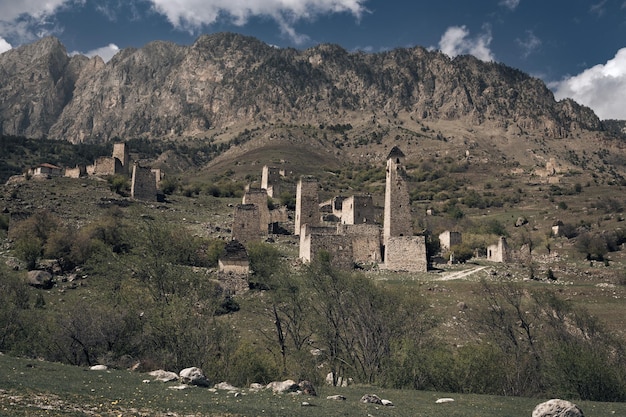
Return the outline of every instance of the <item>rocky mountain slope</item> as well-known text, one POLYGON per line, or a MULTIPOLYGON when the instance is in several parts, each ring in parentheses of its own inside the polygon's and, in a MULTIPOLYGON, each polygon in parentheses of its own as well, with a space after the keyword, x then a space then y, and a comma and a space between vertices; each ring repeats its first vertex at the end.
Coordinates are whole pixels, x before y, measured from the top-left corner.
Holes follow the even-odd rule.
POLYGON ((371 54, 351 53, 335 45, 320 45, 303 51, 276 48, 255 39, 235 34, 202 35, 192 46, 182 46, 165 42, 153 42, 140 49, 124 49, 106 64, 99 57, 70 56, 58 40, 50 37, 0 54, 0 134, 65 139, 75 143, 89 141, 99 142, 132 137, 170 138, 208 138, 227 128, 237 130, 274 123, 319 124, 354 123, 354 119, 371 120, 384 113, 393 116, 401 114, 419 121, 460 121, 469 126, 484 126, 512 134, 531 131, 546 137, 566 137, 577 131, 600 131, 606 128, 591 110, 570 100, 557 102, 542 81, 500 64, 482 62, 468 55, 451 59, 443 54, 418 47, 371 54))

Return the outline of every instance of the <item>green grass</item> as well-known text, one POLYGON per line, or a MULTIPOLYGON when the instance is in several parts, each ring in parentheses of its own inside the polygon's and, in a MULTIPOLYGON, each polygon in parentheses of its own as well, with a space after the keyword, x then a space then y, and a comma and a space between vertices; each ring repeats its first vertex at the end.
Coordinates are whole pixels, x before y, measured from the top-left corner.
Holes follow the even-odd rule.
MULTIPOLYGON (((274 394, 269 391, 252 392, 247 389, 240 389, 241 395, 195 387, 182 390, 170 389, 178 383, 142 382, 150 377, 146 374, 123 370, 93 371, 84 368, 0 355, 0 416, 81 416, 85 415, 118 416, 162 415, 209 416, 375 416, 484 417, 529 416, 536 405, 544 399, 450 394, 424 391, 384 390, 369 386, 354 386, 346 388, 317 387, 318 397, 287 394, 274 394), (359 403, 360 396, 372 393, 394 402, 394 408, 359 403), (336 394, 346 396, 346 401, 327 400, 326 396, 336 394), (454 403, 435 404, 437 398, 453 397, 454 403), (311 403, 310 407, 301 406, 303 402, 311 403)), ((617 415, 626 415, 626 403, 583 402, 577 403, 588 417, 617 415)))

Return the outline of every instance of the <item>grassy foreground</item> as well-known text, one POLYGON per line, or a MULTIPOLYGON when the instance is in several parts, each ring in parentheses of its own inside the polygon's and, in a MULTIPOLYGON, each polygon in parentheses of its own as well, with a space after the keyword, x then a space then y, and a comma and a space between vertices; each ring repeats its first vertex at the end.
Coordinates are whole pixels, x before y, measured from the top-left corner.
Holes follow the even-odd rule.
MULTIPOLYGON (((178 383, 143 382, 151 377, 146 374, 121 370, 93 371, 83 368, 34 360, 15 358, 0 354, 0 416, 246 416, 376 416, 483 417, 530 416, 534 407, 541 399, 471 395, 446 394, 422 391, 384 390, 368 386, 355 386, 347 388, 317 387, 318 397, 286 394, 276 395, 269 391, 253 392, 243 388, 238 393, 194 387, 182 390, 172 389, 178 383), (360 396, 371 393, 394 402, 393 408, 359 403, 360 396), (336 394, 346 396, 346 401, 327 400, 326 396, 336 394), (450 396, 455 402, 436 404, 436 399, 450 396), (312 406, 302 406, 305 401, 312 406)), ((626 403, 604 403, 577 401, 587 417, 602 416, 626 416, 626 403)))

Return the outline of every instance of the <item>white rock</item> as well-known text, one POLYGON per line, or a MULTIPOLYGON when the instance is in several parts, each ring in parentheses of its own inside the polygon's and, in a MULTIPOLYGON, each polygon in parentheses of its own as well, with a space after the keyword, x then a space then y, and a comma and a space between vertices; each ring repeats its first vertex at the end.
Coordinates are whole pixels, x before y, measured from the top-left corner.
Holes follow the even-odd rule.
POLYGON ((219 390, 233 391, 237 391, 239 389, 226 382, 222 382, 215 385, 213 387, 219 390))
POLYGON ((275 393, 296 392, 299 388, 298 384, 291 380, 286 380, 284 381, 278 381, 270 382, 265 388, 270 389, 275 393))
POLYGON ((440 398, 435 401, 435 403, 439 404, 444 403, 452 402, 456 401, 452 398, 440 398))
POLYGON ((394 406, 394 404, 389 400, 385 399, 381 399, 381 401, 382 405, 387 406, 394 406))
POLYGON ((174 381, 178 379, 178 375, 174 372, 162 370, 157 370, 149 372, 149 375, 155 378, 155 380, 163 382, 167 382, 174 381))
POLYGON ((88 369, 95 371, 104 371, 108 369, 109 368, 105 365, 96 365, 92 366, 88 369))
POLYGON ((532 413, 532 417, 584 417, 582 410, 576 405, 568 401, 557 399, 552 399, 536 406, 532 413))
POLYGON ((185 384, 208 387, 210 385, 208 380, 205 376, 200 368, 194 367, 189 367, 191 368, 186 368, 180 371, 180 381, 185 384))

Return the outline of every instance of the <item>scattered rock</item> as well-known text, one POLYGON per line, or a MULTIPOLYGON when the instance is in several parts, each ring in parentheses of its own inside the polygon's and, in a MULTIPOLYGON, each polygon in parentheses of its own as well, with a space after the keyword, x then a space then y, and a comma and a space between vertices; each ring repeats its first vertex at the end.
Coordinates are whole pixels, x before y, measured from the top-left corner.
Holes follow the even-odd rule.
POLYGON ((389 400, 385 399, 381 399, 381 401, 382 405, 387 406, 392 406, 393 408, 394 404, 389 400))
POLYGON ((167 387, 170 389, 179 390, 183 390, 189 388, 189 385, 184 385, 184 384, 182 385, 173 386, 167 387))
POLYGON ((178 380, 178 375, 174 372, 167 371, 163 370, 154 370, 156 371, 149 372, 149 375, 155 378, 155 380, 163 382, 168 382, 178 380))
POLYGON ((47 289, 52 288, 54 282, 50 273, 45 271, 39 270, 33 270, 28 272, 27 277, 27 284, 36 288, 47 289))
POLYGON ((576 405, 568 401, 559 399, 552 399, 536 406, 532 413, 532 417, 584 417, 583 411, 576 405))
POLYGON ((299 390, 303 392, 304 394, 312 396, 317 396, 317 394, 315 389, 313 385, 310 381, 305 380, 303 381, 302 381, 298 384, 299 388, 299 390))
POLYGON ((262 384, 256 383, 252 383, 249 388, 252 391, 259 391, 264 389, 265 388, 262 384))
POLYGON ((196 367, 189 367, 191 368, 186 368, 180 371, 179 377, 181 383, 189 385, 193 385, 206 387, 210 386, 209 380, 206 377, 201 369, 196 367))
POLYGON ((271 382, 265 387, 268 389, 272 389, 273 393, 278 393, 295 392, 299 390, 299 385, 292 380, 287 380, 283 381, 277 381, 271 382))
POLYGON ((303 402, 302 401, 301 406, 305 407, 309 407, 314 405, 308 402, 303 402))
POLYGON ((215 385, 214 386, 215 389, 229 391, 236 391, 239 389, 226 382, 222 382, 215 385))
POLYGON ((525 225, 528 224, 528 220, 524 217, 518 217, 518 218, 515 223, 515 227, 520 227, 525 225))
POLYGON ((330 400, 345 401, 346 399, 346 397, 341 395, 330 395, 332 396, 327 396, 326 399, 330 400))
POLYGON ((89 369, 93 371, 105 371, 109 368, 105 365, 93 365, 95 366, 91 366, 89 369))
POLYGON ((383 404, 381 398, 374 394, 366 394, 361 397, 360 402, 362 403, 366 403, 382 405, 383 404))
MULTIPOLYGON (((339 376, 336 380, 336 386, 342 387, 346 387, 350 384, 352 383, 352 378, 346 378, 339 376)), ((331 372, 329 373, 328 373, 325 379, 326 383, 329 385, 333 385, 333 373, 331 372)))

